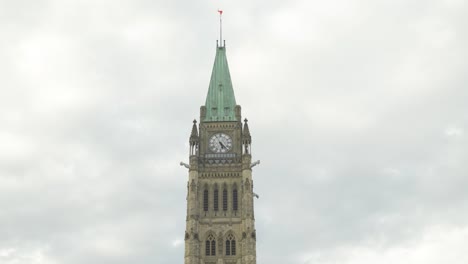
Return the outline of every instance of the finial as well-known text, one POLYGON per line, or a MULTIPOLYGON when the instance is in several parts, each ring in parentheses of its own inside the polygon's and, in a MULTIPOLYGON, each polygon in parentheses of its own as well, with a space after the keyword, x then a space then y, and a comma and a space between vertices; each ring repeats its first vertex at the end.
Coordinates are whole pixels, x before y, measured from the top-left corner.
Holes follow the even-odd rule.
POLYGON ((220 37, 219 42, 220 40, 220 46, 222 42, 222 17, 223 11, 219 9, 218 10, 218 11, 220 19, 220 37))
POLYGON ((247 123, 248 121, 247 117, 246 119, 245 117, 244 122, 247 123))
POLYGON ((194 119, 193 122, 195 125, 197 123, 196 119, 194 119))

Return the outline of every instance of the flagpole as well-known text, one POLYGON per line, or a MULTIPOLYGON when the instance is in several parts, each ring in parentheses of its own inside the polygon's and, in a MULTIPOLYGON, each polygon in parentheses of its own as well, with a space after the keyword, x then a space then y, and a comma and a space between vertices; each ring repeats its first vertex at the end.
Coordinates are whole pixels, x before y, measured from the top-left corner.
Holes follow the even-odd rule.
POLYGON ((222 43, 222 15, 223 11, 218 9, 218 13, 220 14, 220 48, 223 44, 222 43))

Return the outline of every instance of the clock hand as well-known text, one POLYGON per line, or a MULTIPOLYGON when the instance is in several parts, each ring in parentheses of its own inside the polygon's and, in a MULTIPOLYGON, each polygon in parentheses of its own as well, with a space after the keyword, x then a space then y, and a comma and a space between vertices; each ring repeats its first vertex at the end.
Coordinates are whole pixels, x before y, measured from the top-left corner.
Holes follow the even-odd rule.
POLYGON ((220 140, 219 142, 222 148, 226 149, 226 147, 220 140))

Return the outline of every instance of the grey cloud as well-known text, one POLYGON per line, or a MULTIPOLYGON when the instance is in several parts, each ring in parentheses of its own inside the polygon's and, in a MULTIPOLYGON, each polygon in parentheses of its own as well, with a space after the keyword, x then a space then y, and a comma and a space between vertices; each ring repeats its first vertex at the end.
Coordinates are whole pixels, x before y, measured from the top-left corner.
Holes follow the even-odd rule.
MULTIPOLYGON (((44 263, 183 263, 183 245, 173 242, 184 238, 186 171, 177 164, 187 160, 187 143, 191 125, 205 99, 213 60, 217 26, 216 8, 223 8, 229 62, 237 100, 249 122, 252 135, 254 156, 263 162, 254 169, 255 188, 260 197, 256 202, 259 263, 301 263, 302 254, 320 254, 319 264, 350 258, 341 249, 354 246, 373 250, 371 241, 377 241, 386 249, 409 244, 417 246, 435 225, 448 229, 466 228, 468 200, 466 192, 468 170, 466 100, 466 5, 460 1, 398 1, 390 3, 330 1, 326 3, 270 1, 223 3, 214 7, 212 2, 150 1, 95 2, 17 1, 0 3, 1 16, 0 69, 3 74, 0 83, 0 203, 0 263, 31 263, 31 258, 42 254, 44 263)), ((379 262, 392 260, 383 254, 379 262)))

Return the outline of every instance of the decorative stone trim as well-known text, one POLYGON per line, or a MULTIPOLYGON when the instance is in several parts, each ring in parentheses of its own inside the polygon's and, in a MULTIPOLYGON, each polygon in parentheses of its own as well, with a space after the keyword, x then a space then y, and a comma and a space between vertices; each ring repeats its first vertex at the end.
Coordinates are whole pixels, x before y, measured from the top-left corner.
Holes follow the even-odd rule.
POLYGON ((203 123, 203 125, 205 128, 212 129, 220 129, 218 128, 227 129, 233 129, 237 127, 238 127, 238 122, 233 122, 229 124, 228 123, 224 124, 214 123, 203 123))
POLYGON ((202 173, 200 174, 200 178, 204 179, 209 178, 231 178, 242 177, 242 173, 238 172, 211 172, 207 173, 202 173))

